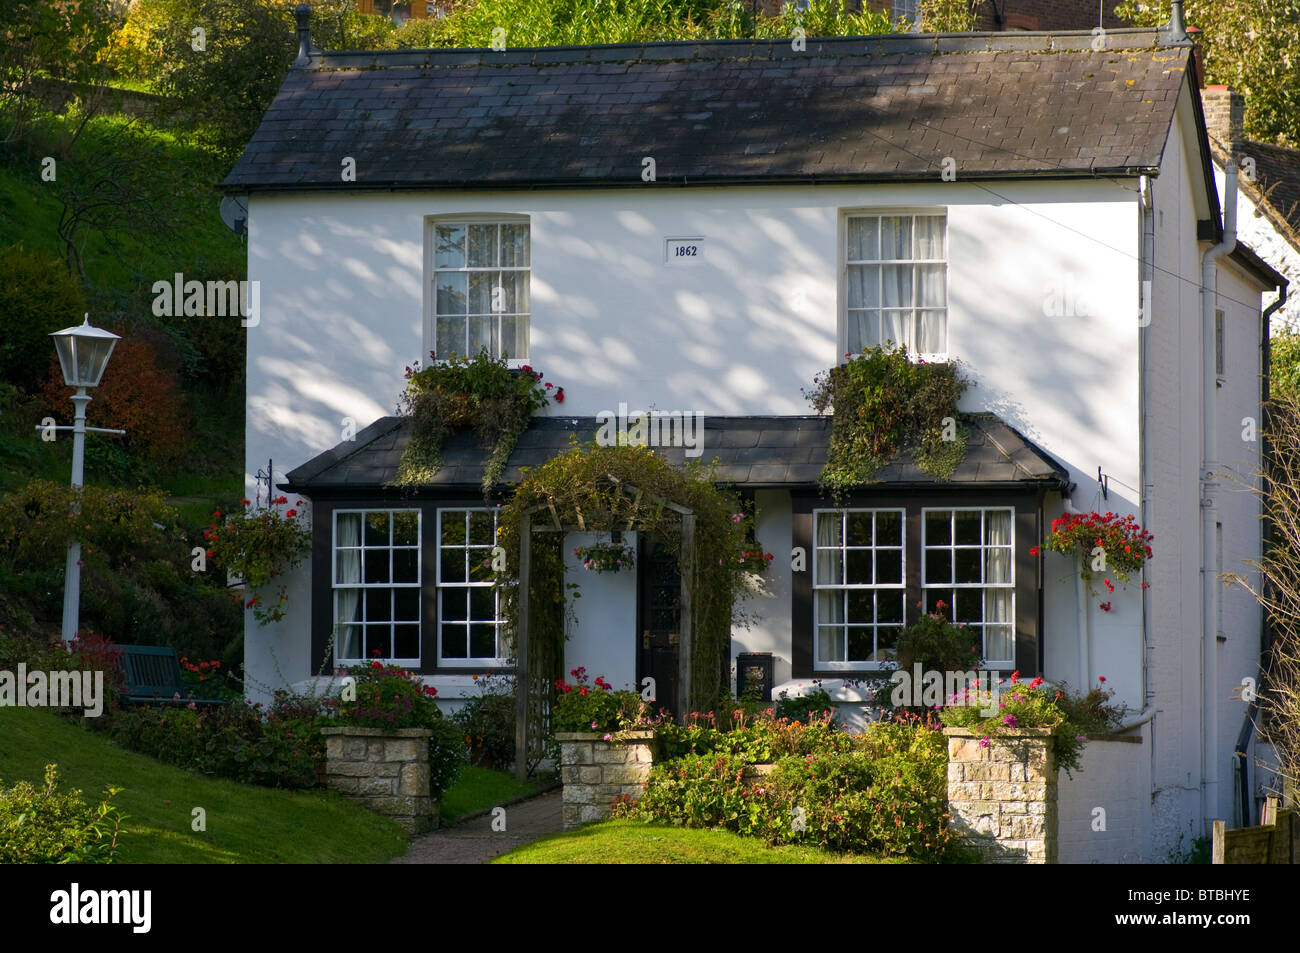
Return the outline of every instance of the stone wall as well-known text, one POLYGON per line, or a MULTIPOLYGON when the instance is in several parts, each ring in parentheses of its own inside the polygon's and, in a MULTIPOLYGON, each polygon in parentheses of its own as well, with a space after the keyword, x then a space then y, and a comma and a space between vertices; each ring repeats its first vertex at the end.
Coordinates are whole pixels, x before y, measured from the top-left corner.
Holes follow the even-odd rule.
POLYGON ((333 727, 322 729, 326 744, 326 786, 359 801, 372 810, 390 816, 409 834, 422 833, 437 825, 437 804, 431 799, 428 743, 432 733, 429 729, 400 729, 390 734, 379 733, 370 728, 354 727, 333 727))
POLYGON ((982 748, 980 738, 961 728, 945 728, 949 751, 947 790, 952 827, 990 863, 1056 863, 1058 858, 1057 769, 1054 753, 1049 749, 1047 729, 1028 729, 995 739, 982 748))
POLYGON ((556 733, 561 749, 561 779, 563 783, 563 828, 569 829, 590 821, 602 820, 609 817, 611 804, 621 795, 640 798, 657 753, 656 738, 650 730, 609 735, 590 733, 556 733))

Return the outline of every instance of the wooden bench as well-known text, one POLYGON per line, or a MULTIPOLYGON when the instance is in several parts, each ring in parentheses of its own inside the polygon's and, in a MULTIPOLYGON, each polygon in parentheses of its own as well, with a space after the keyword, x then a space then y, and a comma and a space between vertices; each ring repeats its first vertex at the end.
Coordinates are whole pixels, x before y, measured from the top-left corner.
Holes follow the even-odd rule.
MULTIPOLYGON (((122 646, 122 663, 125 675, 124 704, 177 704, 226 705, 229 699, 196 696, 185 682, 175 650, 169 647, 132 645, 122 646)), ((213 689, 219 689, 224 683, 223 676, 211 676, 213 689)))

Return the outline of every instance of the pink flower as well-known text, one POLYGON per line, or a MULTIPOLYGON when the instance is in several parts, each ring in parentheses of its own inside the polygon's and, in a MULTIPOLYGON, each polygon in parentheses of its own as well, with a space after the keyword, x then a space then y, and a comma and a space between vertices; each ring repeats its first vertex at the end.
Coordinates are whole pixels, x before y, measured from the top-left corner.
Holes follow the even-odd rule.
POLYGON ((986 749, 990 747, 990 742, 988 736, 984 736, 979 742, 979 747, 986 749))
POLYGON ((593 720, 590 726, 593 730, 598 728, 598 724, 597 722, 593 720))
POLYGON ((744 519, 743 514, 737 513, 733 514, 731 518, 733 523, 739 523, 744 519))

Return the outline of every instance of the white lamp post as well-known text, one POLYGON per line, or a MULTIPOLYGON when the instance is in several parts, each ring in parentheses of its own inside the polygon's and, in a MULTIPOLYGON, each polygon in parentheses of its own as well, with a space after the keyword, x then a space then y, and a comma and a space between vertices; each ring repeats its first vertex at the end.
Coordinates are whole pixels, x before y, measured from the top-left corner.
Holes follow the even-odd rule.
MULTIPOLYGON (((56 430, 71 430, 74 436, 71 486, 75 490, 83 485, 85 435, 88 431, 121 435, 126 431, 86 427, 86 405, 92 398, 86 393, 87 389, 98 386, 119 335, 89 325, 88 313, 82 326, 68 328, 52 334, 66 385, 77 389, 71 398, 75 406, 74 424, 70 427, 57 427, 56 430)), ((62 631, 64 641, 74 640, 79 626, 80 565, 80 541, 75 539, 69 542, 66 565, 62 631)))

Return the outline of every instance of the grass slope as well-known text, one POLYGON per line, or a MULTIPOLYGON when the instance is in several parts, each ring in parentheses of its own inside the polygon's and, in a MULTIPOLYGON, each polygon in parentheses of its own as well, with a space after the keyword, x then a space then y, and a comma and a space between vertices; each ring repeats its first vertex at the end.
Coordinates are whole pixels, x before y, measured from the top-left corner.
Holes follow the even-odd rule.
POLYGON ((46 762, 59 765, 60 789, 79 788, 87 802, 97 803, 109 785, 123 788, 113 801, 127 818, 120 843, 120 863, 378 863, 405 852, 407 838, 392 821, 349 802, 332 791, 288 792, 202 777, 116 747, 102 737, 44 711, 0 707, 0 779, 6 787, 21 779, 40 783, 46 762), (192 808, 206 810, 206 832, 192 832, 192 808))
POLYGON ((768 848, 761 841, 718 830, 704 830, 652 825, 634 821, 608 821, 547 837, 498 857, 491 863, 510 864, 862 864, 907 863, 900 859, 885 859, 869 855, 840 855, 823 852, 813 847, 791 846, 768 848))

